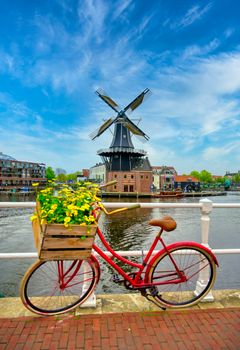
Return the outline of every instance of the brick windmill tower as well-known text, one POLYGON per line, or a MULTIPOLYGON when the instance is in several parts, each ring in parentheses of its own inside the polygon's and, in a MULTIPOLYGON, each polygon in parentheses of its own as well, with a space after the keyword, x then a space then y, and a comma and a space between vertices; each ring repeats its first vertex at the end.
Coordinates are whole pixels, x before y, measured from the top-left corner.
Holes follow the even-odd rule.
POLYGON ((96 93, 101 99, 117 113, 116 118, 111 118, 106 121, 94 132, 90 136, 92 140, 94 140, 107 130, 110 126, 114 125, 114 129, 113 138, 110 147, 107 149, 102 149, 97 152, 101 157, 106 166, 107 176, 107 181, 117 180, 117 183, 113 191, 126 192, 150 192, 150 188, 152 183, 152 173, 150 164, 144 150, 135 149, 132 142, 132 134, 144 141, 149 140, 149 137, 134 123, 129 119, 126 113, 133 111, 139 106, 150 92, 150 89, 146 89, 140 94, 134 100, 123 109, 120 109, 116 102, 101 90, 97 90, 96 93))

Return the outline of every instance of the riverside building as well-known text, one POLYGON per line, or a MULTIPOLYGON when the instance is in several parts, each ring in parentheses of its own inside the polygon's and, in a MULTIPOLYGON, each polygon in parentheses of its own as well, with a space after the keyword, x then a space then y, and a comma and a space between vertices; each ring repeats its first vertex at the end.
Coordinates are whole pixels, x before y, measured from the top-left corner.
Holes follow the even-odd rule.
POLYGON ((46 183, 46 173, 45 164, 41 163, 30 162, 17 160, 10 156, 0 152, 0 190, 3 191, 12 190, 14 189, 18 191, 23 189, 27 190, 31 188, 31 187, 34 182, 39 182, 40 186, 46 183))

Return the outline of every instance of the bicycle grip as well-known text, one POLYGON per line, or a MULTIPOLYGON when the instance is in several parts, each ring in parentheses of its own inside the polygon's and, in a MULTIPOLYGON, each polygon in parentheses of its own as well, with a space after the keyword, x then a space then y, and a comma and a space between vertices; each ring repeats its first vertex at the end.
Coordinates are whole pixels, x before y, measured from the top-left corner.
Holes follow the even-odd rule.
POLYGON ((128 207, 127 210, 129 210, 141 208, 141 205, 139 204, 135 204, 133 205, 128 207))

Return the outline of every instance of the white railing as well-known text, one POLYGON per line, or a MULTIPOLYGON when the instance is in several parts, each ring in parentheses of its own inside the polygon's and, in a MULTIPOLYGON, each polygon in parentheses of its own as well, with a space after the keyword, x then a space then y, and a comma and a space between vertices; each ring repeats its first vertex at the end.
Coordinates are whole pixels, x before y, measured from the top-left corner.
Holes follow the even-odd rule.
MULTIPOLYGON (((141 208, 188 208, 190 209, 195 208, 199 208, 201 211, 201 243, 211 249, 208 244, 209 240, 209 236, 210 216, 213 208, 240 208, 240 203, 214 203, 210 200, 206 198, 199 200, 199 203, 134 203, 130 202, 116 203, 111 202, 107 203, 103 203, 106 208, 119 208, 132 206, 135 204, 139 204, 141 208)), ((0 208, 35 208, 35 202, 0 202, 0 208)), ((0 253, 0 259, 9 259, 36 258, 38 257, 37 253, 0 253)), ((240 254, 240 246, 239 248, 225 249, 212 249, 214 254, 240 254)), ((118 254, 122 256, 127 256, 136 257, 141 256, 147 254, 147 251, 117 251, 118 254)), ((96 298, 93 294, 84 304, 84 306, 88 306, 96 307, 96 298)), ((211 292, 203 299, 209 301, 213 301, 213 296, 211 292)), ((109 256, 112 255, 108 252, 104 252, 109 256)), ((157 251, 152 252, 156 253, 157 251)), ((97 253, 94 254, 98 255, 97 253)))

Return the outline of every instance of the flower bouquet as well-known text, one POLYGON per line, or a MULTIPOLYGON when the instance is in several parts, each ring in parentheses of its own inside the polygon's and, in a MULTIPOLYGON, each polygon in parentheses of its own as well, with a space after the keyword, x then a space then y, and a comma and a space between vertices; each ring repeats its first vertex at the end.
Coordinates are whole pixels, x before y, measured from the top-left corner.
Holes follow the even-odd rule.
POLYGON ((53 181, 48 187, 38 192, 36 200, 36 210, 34 214, 31 218, 32 222, 35 242, 40 260, 82 259, 90 256, 97 228, 97 219, 93 212, 96 202, 101 201, 97 196, 98 186, 88 182, 74 184, 75 188, 65 185, 58 186, 53 181))

